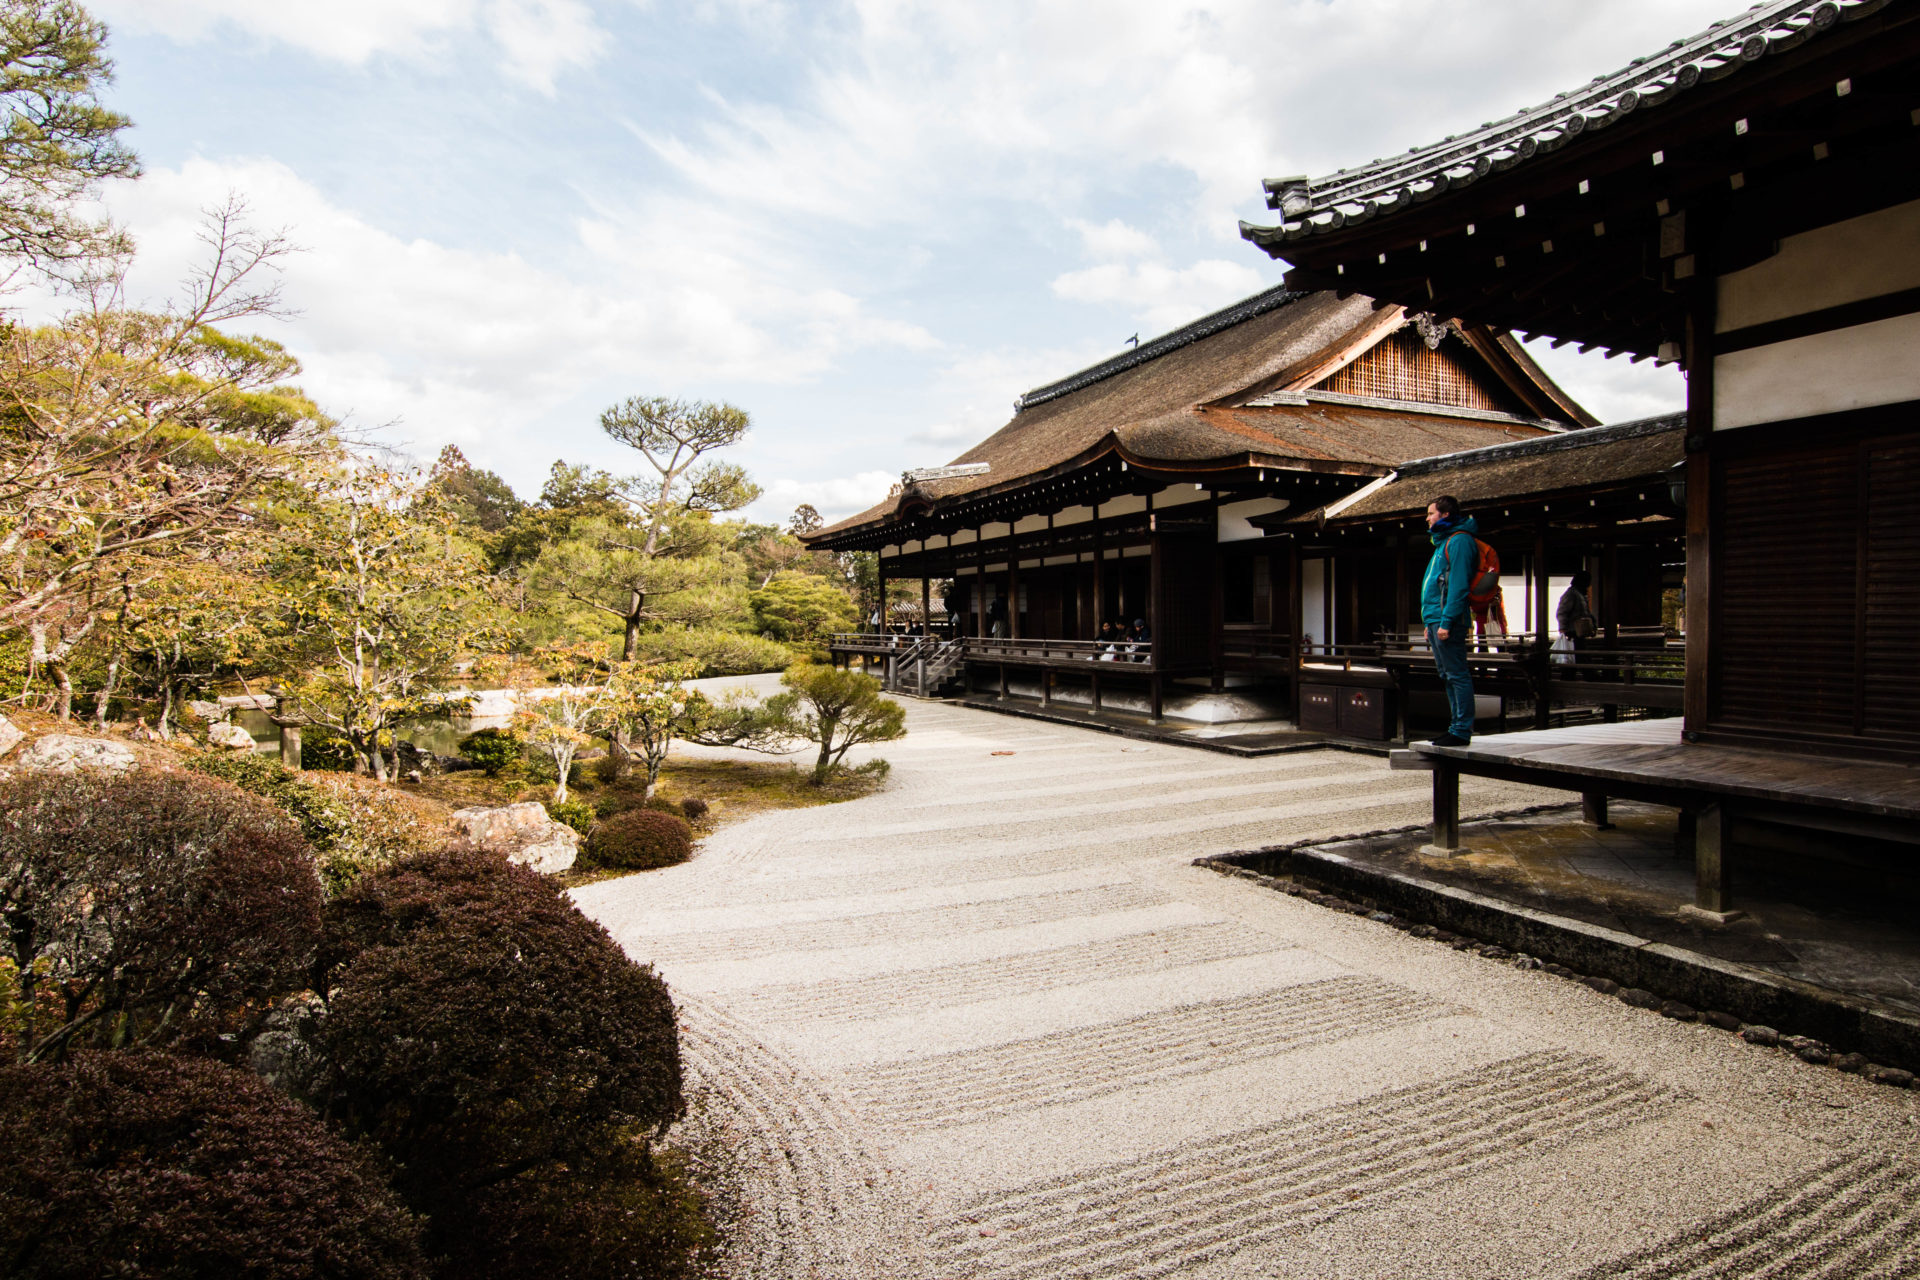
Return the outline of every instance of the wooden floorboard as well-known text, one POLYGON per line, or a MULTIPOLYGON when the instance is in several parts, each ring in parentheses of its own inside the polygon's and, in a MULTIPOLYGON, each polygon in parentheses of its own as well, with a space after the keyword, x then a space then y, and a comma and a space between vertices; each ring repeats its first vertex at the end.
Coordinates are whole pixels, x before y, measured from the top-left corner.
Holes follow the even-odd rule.
POLYGON ((1581 784, 1614 781, 1639 787, 1722 795, 1920 821, 1920 768, 1893 763, 1681 743, 1679 719, 1662 719, 1505 734, 1478 740, 1463 748, 1415 744, 1419 752, 1461 761, 1462 772, 1473 773, 1474 763, 1535 771, 1544 775, 1569 775, 1569 789, 1605 789, 1581 784))

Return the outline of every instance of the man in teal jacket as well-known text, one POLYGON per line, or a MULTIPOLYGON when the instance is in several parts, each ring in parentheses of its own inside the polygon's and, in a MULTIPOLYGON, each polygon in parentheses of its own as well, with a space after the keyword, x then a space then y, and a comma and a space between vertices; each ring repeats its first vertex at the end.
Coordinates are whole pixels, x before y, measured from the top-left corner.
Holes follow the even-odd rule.
POLYGON ((1461 518, 1457 499, 1443 494, 1428 504, 1427 520, 1434 551, 1428 563, 1422 589, 1422 616, 1436 667, 1446 691, 1451 721, 1448 731, 1432 740, 1438 746, 1464 746, 1472 739, 1475 701, 1467 658, 1471 619, 1468 597, 1479 555, 1476 544, 1477 522, 1471 517, 1461 518))

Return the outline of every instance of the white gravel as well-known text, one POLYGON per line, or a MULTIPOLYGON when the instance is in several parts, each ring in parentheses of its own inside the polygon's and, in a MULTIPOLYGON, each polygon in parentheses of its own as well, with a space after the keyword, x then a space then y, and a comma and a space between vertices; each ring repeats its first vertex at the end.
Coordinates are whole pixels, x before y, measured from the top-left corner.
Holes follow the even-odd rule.
MULTIPOLYGON (((1920 1277, 1920 1097, 1810 1065, 1704 1026, 1670 1022, 1554 977, 1465 954, 1188 865, 1198 855, 1421 822, 1428 782, 1368 757, 1328 751, 1250 761, 936 704, 909 703, 910 736, 882 749, 895 768, 883 793, 856 802, 766 815, 721 830, 688 865, 582 888, 575 897, 640 960, 656 963, 680 1002, 695 1115, 686 1132, 729 1165, 733 1277, 1209 1277, 1920 1277)), ((1462 807, 1477 814, 1539 802, 1540 792, 1467 780, 1462 807)))

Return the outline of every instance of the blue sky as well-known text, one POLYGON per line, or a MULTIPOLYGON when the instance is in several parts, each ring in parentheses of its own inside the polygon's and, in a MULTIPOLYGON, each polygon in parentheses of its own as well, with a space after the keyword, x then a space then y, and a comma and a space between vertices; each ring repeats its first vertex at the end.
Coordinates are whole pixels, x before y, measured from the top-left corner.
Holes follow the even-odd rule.
MULTIPOLYGON (((1285 269, 1237 238, 1236 220, 1266 221, 1260 178, 1353 165, 1513 111, 1688 34, 1732 10, 1721 0, 1223 0, 1207 6, 1128 0, 1095 3, 712 0, 91 0, 112 31, 113 105, 132 116, 146 176, 107 195, 142 247, 135 292, 159 298, 190 264, 196 211, 234 192, 302 248, 285 269, 290 318, 261 325, 305 361, 304 384, 332 411, 427 460, 449 441, 532 496, 555 457, 632 470, 594 425, 601 407, 631 393, 727 399, 751 411, 756 430, 740 456, 768 491, 753 515, 776 520, 807 500, 832 517, 877 501, 901 468, 943 462, 1004 422, 1018 393, 1268 285, 1285 269)), ((1679 407, 1679 374, 1568 350, 1541 358, 1605 420, 1679 407)))

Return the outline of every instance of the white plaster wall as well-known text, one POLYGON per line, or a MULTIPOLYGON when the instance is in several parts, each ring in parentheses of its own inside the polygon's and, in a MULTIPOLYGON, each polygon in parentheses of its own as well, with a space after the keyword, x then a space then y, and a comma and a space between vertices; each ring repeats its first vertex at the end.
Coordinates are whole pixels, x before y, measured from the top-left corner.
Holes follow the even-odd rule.
POLYGON ((1779 252, 1762 263, 1719 277, 1716 331, 1723 332, 1920 286, 1920 201, 1916 201, 1846 220, 1782 239, 1779 252))
POLYGON ((1063 526, 1088 522, 1093 518, 1092 508, 1088 506, 1076 506, 1066 508, 1054 515, 1054 526, 1058 528, 1063 526))
POLYGON ((1043 530, 1048 527, 1046 515, 1036 515, 1023 518, 1017 521, 1013 527, 1016 533, 1026 533, 1043 530))
POLYGON ((1301 567, 1302 599, 1302 629, 1305 636, 1311 636, 1315 643, 1329 643, 1329 638, 1323 634, 1323 619, 1326 595, 1326 567, 1329 562, 1324 559, 1302 560, 1301 567))
POLYGON ((1103 518, 1125 515, 1144 511, 1146 507, 1146 500, 1142 495, 1127 494, 1116 496, 1111 500, 1100 505, 1099 512, 1103 518))
POLYGON ((1290 500, 1277 498, 1258 498, 1222 505, 1218 510, 1218 527, 1217 540, 1223 543, 1263 538, 1265 533, 1248 522, 1249 517, 1283 511, 1290 505, 1290 500))
POLYGON ((1718 430, 1920 399, 1920 314, 1911 314, 1718 356, 1715 361, 1714 428, 1718 430))
POLYGON ((1205 501, 1209 498, 1208 492, 1191 484, 1177 484, 1166 487, 1154 495, 1154 507, 1156 511, 1176 506, 1205 501))

